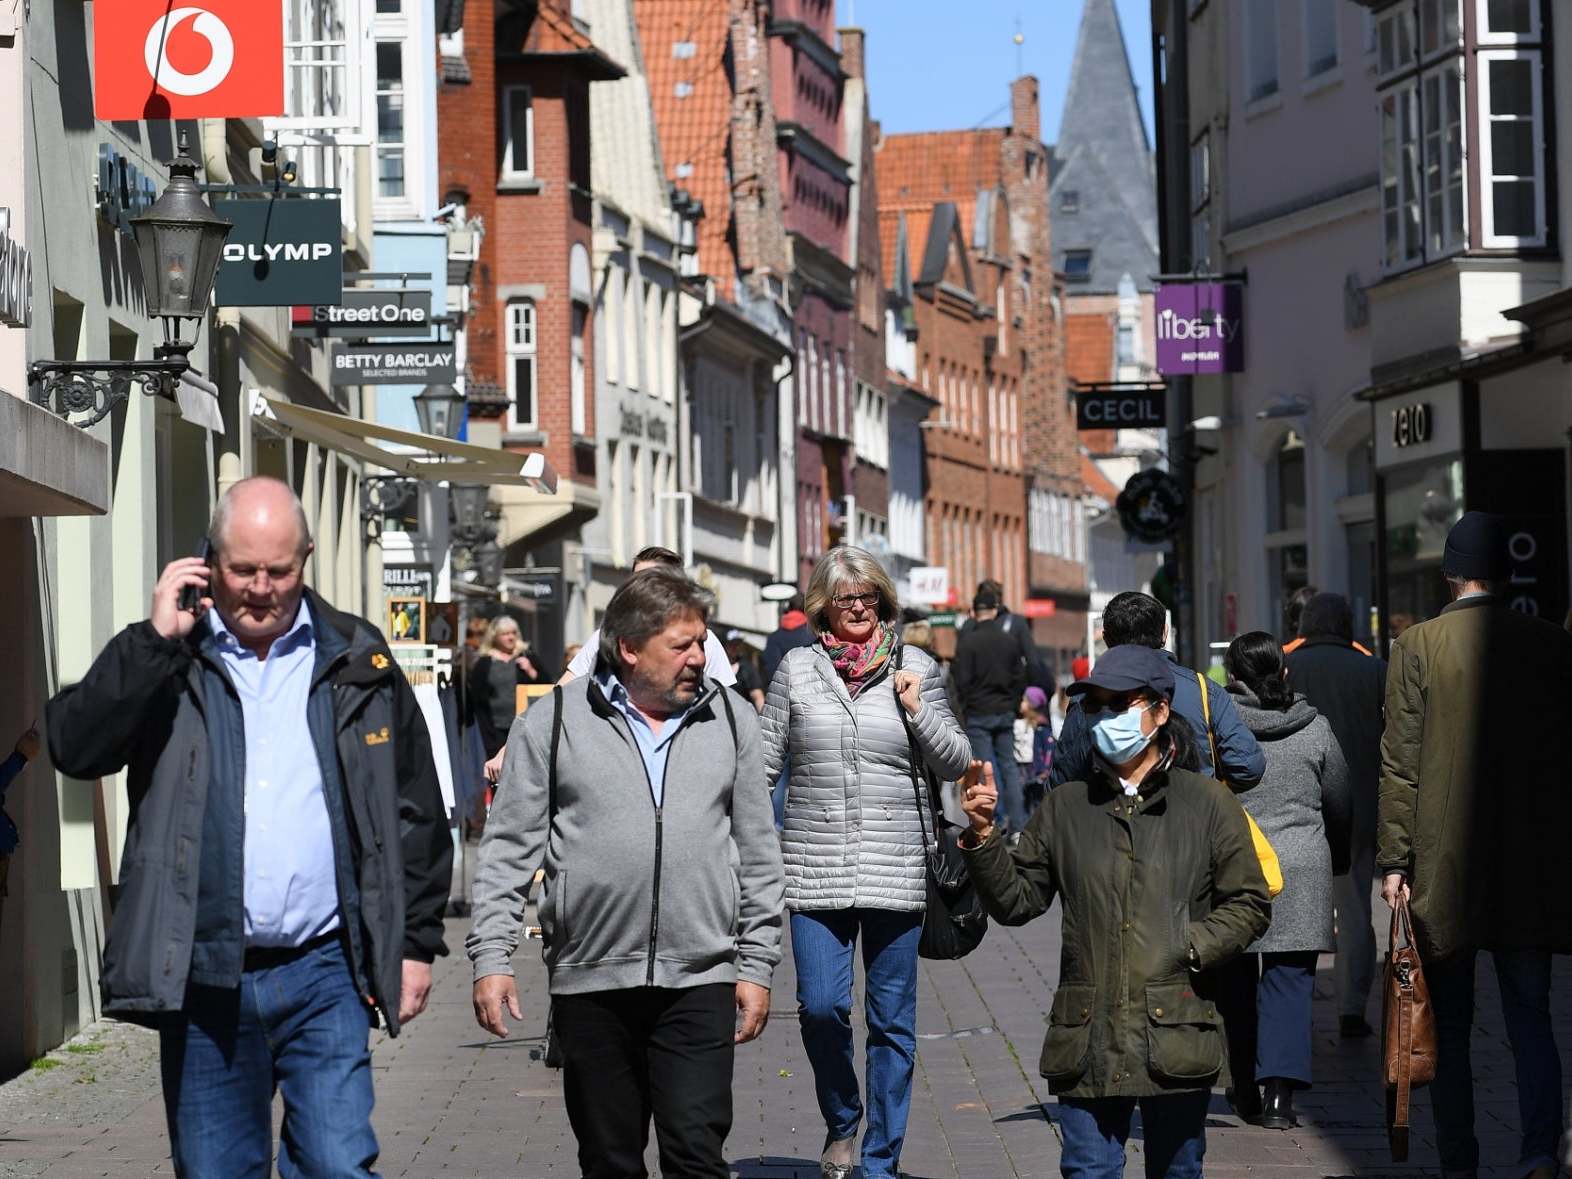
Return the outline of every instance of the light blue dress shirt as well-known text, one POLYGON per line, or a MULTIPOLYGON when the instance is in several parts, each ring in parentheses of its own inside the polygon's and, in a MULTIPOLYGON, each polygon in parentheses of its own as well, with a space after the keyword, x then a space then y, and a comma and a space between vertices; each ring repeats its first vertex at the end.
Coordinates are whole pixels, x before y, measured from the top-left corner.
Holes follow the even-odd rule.
POLYGON ((670 746, 688 710, 673 714, 666 719, 659 734, 654 732, 647 719, 634 705, 626 689, 614 674, 607 674, 600 682, 609 702, 625 716, 646 768, 653 800, 657 808, 663 804, 664 777, 670 746))
POLYGON ((292 628, 273 642, 265 662, 239 644, 215 610, 208 615, 220 654, 242 704, 245 740, 244 869, 244 925, 246 946, 285 947, 300 945, 340 925, 334 849, 320 766, 308 723, 308 701, 315 665, 316 642, 309 608, 302 602, 292 628))

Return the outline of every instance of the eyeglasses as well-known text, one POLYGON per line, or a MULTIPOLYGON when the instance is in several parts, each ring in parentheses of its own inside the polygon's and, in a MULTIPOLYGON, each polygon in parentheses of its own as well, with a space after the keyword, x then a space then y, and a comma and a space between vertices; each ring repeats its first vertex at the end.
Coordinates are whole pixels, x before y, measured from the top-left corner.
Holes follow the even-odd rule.
POLYGON ((1081 702, 1083 714, 1090 716, 1105 712, 1114 713, 1123 713, 1138 705, 1150 706, 1156 702, 1150 698, 1135 694, 1124 694, 1105 697, 1100 700, 1095 700, 1089 695, 1082 695, 1081 702))
POLYGON ((880 591, 869 591, 858 594, 835 595, 830 601, 836 608, 844 610, 849 609, 855 604, 859 603, 870 609, 878 606, 882 597, 880 591))

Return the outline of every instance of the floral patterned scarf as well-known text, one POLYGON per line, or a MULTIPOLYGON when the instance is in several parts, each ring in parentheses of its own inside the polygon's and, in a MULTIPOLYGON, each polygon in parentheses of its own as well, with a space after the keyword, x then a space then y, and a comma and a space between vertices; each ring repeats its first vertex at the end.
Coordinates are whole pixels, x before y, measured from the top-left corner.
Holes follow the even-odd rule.
POLYGON ((855 699, 861 690, 876 678, 890 660, 896 645, 896 635, 894 627, 887 623, 881 623, 876 634, 864 643, 846 643, 836 639, 831 632, 822 633, 820 639, 837 671, 845 682, 851 697, 855 699))

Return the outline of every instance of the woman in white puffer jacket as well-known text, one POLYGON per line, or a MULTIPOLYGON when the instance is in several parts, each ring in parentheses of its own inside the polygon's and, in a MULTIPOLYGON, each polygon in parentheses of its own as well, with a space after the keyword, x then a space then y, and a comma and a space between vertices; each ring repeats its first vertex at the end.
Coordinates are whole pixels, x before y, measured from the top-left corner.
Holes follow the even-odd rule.
POLYGON ((821 558, 806 591, 807 614, 819 642, 787 653, 770 686, 762 720, 767 782, 776 783, 784 763, 790 766, 782 837, 801 1029, 827 1131, 820 1173, 827 1179, 846 1179, 856 1164, 855 1139, 865 1111, 854 1068, 850 1014, 855 946, 860 932, 866 980, 868 1123, 860 1153, 867 1179, 897 1176, 909 1105, 915 1054, 917 949, 926 897, 923 825, 912 775, 912 741, 940 779, 959 779, 970 762, 970 746, 949 707, 939 667, 927 653, 899 643, 895 589, 878 561, 862 549, 840 545, 821 558))

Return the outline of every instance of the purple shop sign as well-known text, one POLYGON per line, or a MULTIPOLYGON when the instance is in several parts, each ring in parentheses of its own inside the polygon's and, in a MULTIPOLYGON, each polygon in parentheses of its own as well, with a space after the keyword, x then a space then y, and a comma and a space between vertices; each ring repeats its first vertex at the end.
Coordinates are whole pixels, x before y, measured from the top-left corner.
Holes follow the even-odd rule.
POLYGON ((1161 375, 1199 375, 1244 371, 1242 288, 1239 283, 1197 282, 1160 285, 1155 294, 1157 365, 1161 375))

